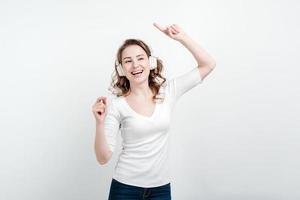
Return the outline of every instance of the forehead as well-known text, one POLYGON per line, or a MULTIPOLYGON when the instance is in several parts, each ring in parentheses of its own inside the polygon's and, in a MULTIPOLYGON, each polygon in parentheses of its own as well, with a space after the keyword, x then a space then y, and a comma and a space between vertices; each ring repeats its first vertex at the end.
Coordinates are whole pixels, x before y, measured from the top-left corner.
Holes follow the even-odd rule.
POLYGON ((138 45, 131 45, 127 47, 123 50, 122 54, 122 58, 127 57, 134 57, 141 54, 146 55, 146 52, 138 45))

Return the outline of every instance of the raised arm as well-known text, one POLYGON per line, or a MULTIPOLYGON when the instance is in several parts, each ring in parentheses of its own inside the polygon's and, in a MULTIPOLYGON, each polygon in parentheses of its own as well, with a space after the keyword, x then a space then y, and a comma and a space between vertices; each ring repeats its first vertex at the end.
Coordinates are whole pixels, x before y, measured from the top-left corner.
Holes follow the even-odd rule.
POLYGON ((195 41, 182 30, 178 25, 174 24, 170 26, 164 27, 161 26, 156 23, 152 24, 162 32, 171 38, 179 42, 189 50, 195 59, 196 59, 202 80, 215 68, 216 64, 215 60, 195 41))

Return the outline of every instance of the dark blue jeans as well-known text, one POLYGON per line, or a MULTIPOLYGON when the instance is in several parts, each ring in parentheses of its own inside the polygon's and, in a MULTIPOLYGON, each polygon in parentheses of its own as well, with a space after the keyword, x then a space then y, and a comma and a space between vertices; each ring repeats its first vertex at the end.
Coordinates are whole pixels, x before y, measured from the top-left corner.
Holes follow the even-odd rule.
POLYGON ((118 181, 114 179, 112 179, 111 186, 110 185, 109 199, 107 200, 171 200, 171 190, 170 183, 167 184, 162 186, 157 187, 147 188, 139 187, 125 184, 118 181))

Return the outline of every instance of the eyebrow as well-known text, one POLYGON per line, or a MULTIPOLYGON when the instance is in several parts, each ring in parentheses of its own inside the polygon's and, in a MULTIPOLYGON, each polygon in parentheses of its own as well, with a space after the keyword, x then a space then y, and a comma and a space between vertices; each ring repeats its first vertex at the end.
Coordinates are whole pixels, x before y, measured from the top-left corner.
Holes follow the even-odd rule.
MULTIPOLYGON (((144 56, 144 54, 140 54, 135 57, 137 57, 144 56)), ((123 60, 127 58, 132 58, 130 57, 124 57, 123 60)))

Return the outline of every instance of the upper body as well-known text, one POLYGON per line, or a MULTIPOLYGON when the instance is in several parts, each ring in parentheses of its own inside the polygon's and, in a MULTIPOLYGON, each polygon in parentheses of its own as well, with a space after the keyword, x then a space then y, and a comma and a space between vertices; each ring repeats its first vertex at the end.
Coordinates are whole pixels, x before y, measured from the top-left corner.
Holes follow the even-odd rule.
POLYGON ((122 83, 122 78, 128 82, 123 85, 121 95, 107 102, 105 97, 98 99, 95 106, 94 113, 97 121, 104 124, 104 133, 107 146, 107 152, 109 152, 108 161, 115 149, 117 135, 120 131, 122 138, 122 151, 116 166, 113 177, 121 182, 132 185, 144 187, 156 187, 170 182, 168 159, 169 130, 172 112, 176 102, 183 94, 197 85, 211 72, 215 65, 214 60, 198 45, 182 31, 182 29, 175 25, 165 28, 155 24, 156 27, 170 37, 182 43, 193 55, 198 63, 198 66, 182 75, 167 81, 161 75, 162 66, 158 59, 155 67, 152 66, 150 61, 151 53, 143 44, 137 43, 132 43, 125 45, 119 49, 117 57, 118 61, 116 68, 119 84, 122 83), (155 78, 162 78, 162 83, 155 82, 155 78), (162 101, 157 101, 158 95, 162 95, 162 101))
POLYGON ((170 182, 169 169, 169 131, 172 113, 177 100, 186 92, 201 83, 201 77, 198 69, 195 68, 182 75, 166 82, 166 86, 161 91, 164 95, 164 102, 157 102, 151 115, 146 115, 141 113, 129 104, 125 97, 118 97, 111 99, 108 108, 108 112, 105 121, 105 127, 104 131, 109 147, 112 152, 115 150, 117 134, 120 133, 122 138, 122 148, 113 176, 117 180, 126 184, 144 187, 154 187, 163 185, 170 182))

